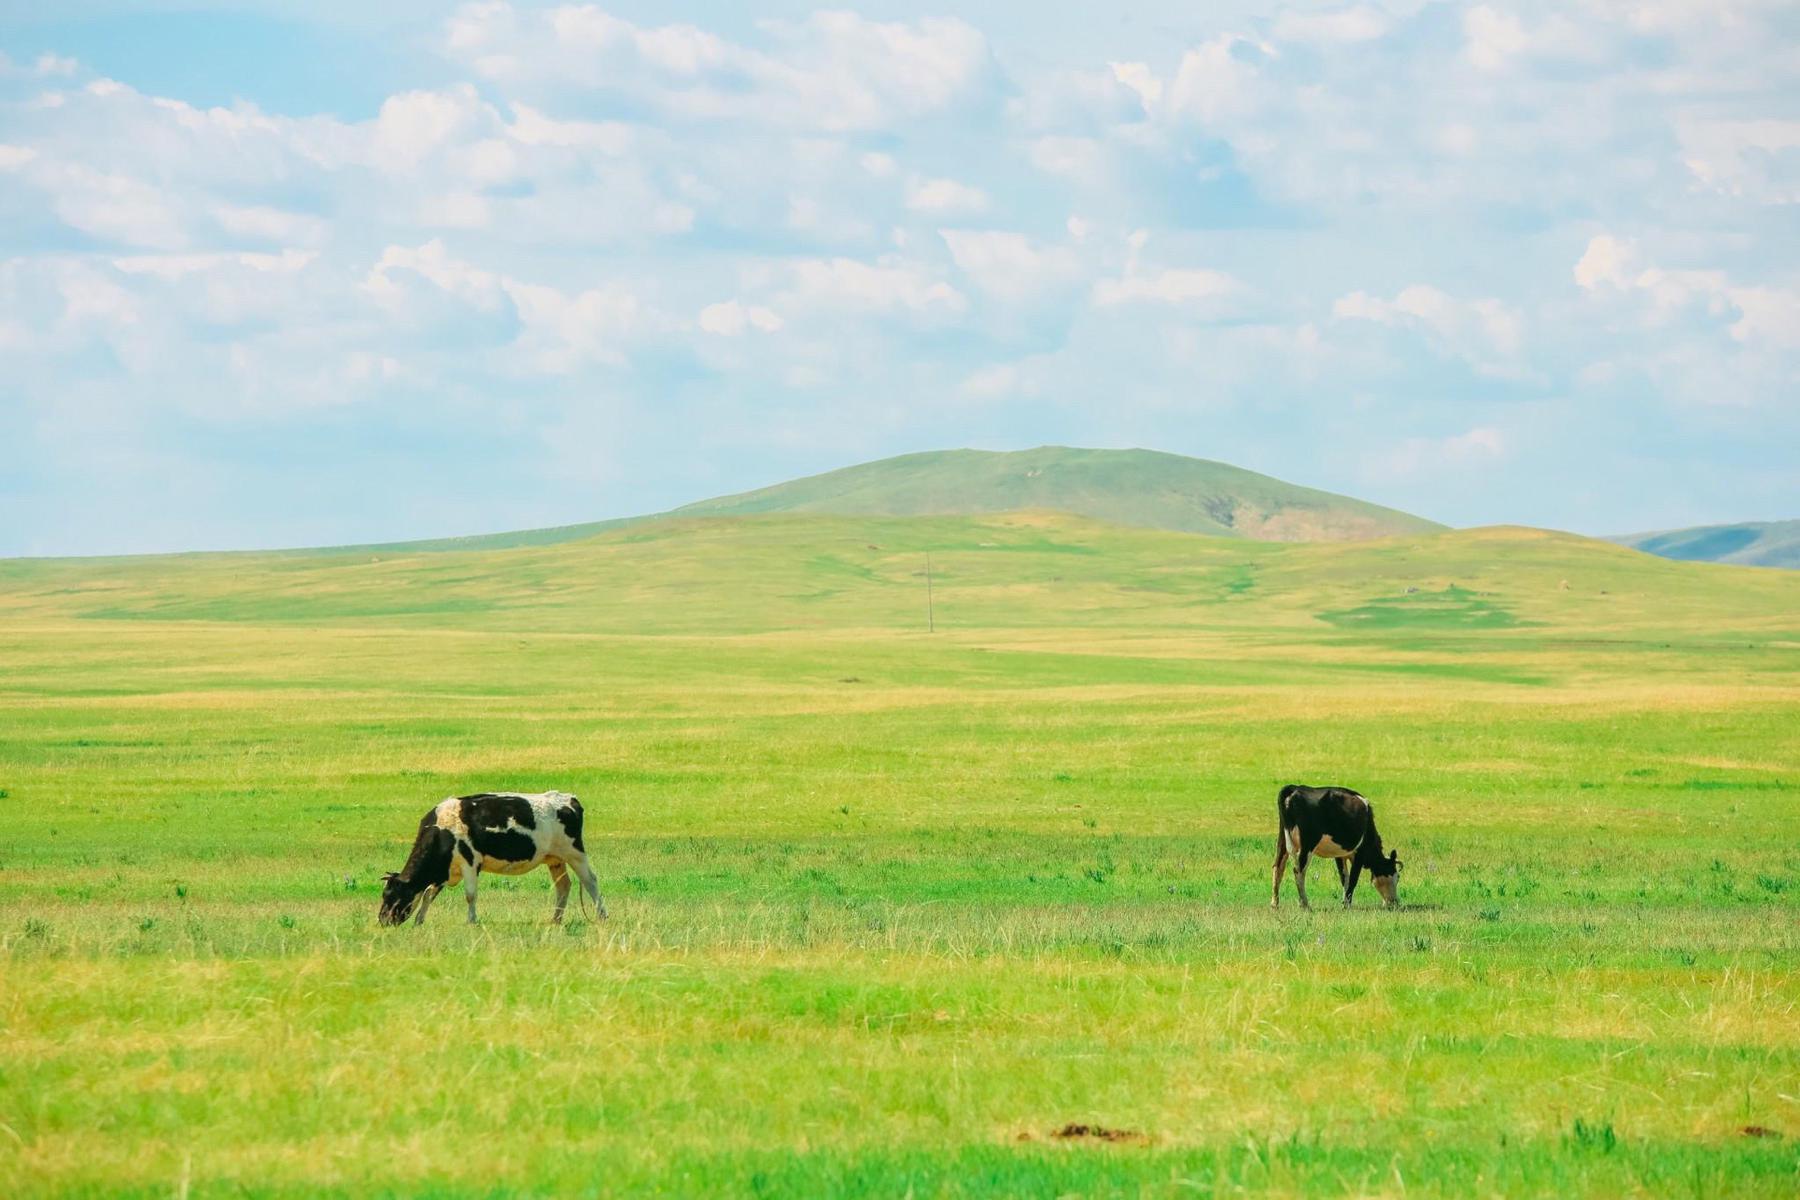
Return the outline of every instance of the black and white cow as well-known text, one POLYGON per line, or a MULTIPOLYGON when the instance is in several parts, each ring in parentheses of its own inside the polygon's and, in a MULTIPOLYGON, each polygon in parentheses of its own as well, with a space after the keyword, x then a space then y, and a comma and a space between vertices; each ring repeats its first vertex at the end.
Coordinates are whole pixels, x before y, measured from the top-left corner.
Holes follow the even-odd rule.
POLYGON ((1361 794, 1348 788, 1287 785, 1280 790, 1278 798, 1279 828, 1273 874, 1272 907, 1278 907, 1281 882, 1290 854, 1295 858, 1294 883, 1301 907, 1309 907, 1304 883, 1309 859, 1315 855, 1335 859, 1343 891, 1343 904, 1349 907, 1360 873, 1367 868, 1387 908, 1398 906, 1397 879, 1401 864, 1395 851, 1384 855, 1381 836, 1377 830, 1371 805, 1361 794))
POLYGON ((603 920, 608 915, 583 846, 583 812, 578 797, 553 790, 537 794, 485 793, 445 799, 423 816, 411 853, 401 872, 387 874, 379 914, 382 925, 401 925, 416 906, 415 924, 421 924, 433 899, 443 887, 462 881, 467 901, 469 923, 476 923, 477 878, 482 871, 515 876, 546 865, 555 887, 554 921, 560 923, 570 891, 569 872, 575 873, 603 920))

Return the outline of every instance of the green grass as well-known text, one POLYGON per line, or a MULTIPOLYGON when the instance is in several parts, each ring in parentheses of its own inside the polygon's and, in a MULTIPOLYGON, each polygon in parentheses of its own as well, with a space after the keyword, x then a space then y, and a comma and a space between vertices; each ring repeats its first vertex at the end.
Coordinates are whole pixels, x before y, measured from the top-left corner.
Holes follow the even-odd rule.
POLYGON ((1564 536, 1501 529, 1331 547, 1228 542, 1032 514, 974 519, 773 518, 648 523, 578 542, 481 552, 248 555, 0 564, 0 1171, 16 1195, 626 1194, 861 1195, 1792 1195, 1800 1184, 1800 878, 1789 834, 1800 815, 1800 575, 1671 562, 1564 536), (545 876, 484 883, 479 928, 446 896, 422 930, 374 924, 380 872, 397 868, 423 809, 459 790, 557 787, 580 793, 612 921, 551 927, 545 876), (1406 863, 1400 913, 1331 905, 1334 872, 1314 872, 1315 912, 1267 908, 1275 789, 1294 779, 1363 787, 1406 863), (1118 1145, 1053 1138, 1075 1121, 1143 1134, 1118 1145), (924 549, 932 549, 938 634, 924 633, 924 549))

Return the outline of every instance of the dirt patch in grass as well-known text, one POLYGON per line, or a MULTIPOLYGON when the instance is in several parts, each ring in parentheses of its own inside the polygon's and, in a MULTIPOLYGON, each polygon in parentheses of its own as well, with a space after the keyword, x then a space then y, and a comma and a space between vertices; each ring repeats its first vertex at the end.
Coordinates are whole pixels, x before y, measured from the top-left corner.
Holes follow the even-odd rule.
MULTIPOLYGON (((1071 1142, 1094 1142, 1144 1145, 1150 1141, 1148 1135, 1137 1131, 1109 1128, 1095 1124, 1070 1122, 1048 1133, 1049 1140, 1071 1142)), ((1018 1136, 1018 1141, 1027 1142, 1038 1140, 1030 1131, 1023 1131, 1018 1136)))
POLYGON ((1740 1131, 1742 1136, 1756 1138, 1779 1138, 1783 1136, 1780 1132, 1765 1126, 1750 1124, 1742 1127, 1740 1131))

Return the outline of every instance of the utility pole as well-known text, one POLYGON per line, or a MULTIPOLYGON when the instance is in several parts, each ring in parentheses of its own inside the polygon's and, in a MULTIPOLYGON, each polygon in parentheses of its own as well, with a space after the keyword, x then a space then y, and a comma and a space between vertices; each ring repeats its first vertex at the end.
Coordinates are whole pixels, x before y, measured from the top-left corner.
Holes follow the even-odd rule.
POLYGON ((935 633, 935 626, 932 587, 932 572, 930 555, 928 550, 925 555, 926 563, 927 601, 928 615, 928 632, 935 633))

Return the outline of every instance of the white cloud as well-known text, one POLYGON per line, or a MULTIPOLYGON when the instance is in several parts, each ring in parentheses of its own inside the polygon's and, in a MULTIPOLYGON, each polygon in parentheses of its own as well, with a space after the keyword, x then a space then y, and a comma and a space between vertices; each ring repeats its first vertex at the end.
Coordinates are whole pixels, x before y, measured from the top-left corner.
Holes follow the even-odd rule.
POLYGON ((1516 14, 1479 4, 1464 14, 1465 53, 1472 64, 1484 72, 1498 72, 1514 66, 1519 60, 1532 57, 1569 61, 1594 60, 1606 52, 1597 36, 1566 16, 1554 13, 1534 27, 1527 27, 1516 14))
POLYGON ((244 206, 221 204, 213 208, 212 215, 222 230, 234 237, 288 245, 320 245, 330 237, 330 224, 317 216, 287 211, 267 206, 244 206))
POLYGON ((1004 231, 943 230, 939 231, 957 267, 984 292, 1014 302, 1040 301, 1073 282, 1079 271, 1079 261, 1074 253, 1064 248, 1039 245, 1018 232, 1004 231))
POLYGON ((114 267, 127 274, 146 274, 170 281, 200 272, 210 271, 223 266, 234 265, 261 272, 280 272, 289 273, 302 270, 314 261, 316 254, 299 250, 289 250, 280 253, 220 252, 172 255, 140 255, 119 257, 112 260, 114 267))
POLYGON ((1463 471, 1503 459, 1509 450, 1507 438, 1494 426, 1477 426, 1462 433, 1439 438, 1416 437, 1404 439, 1381 459, 1383 474, 1405 477, 1432 471, 1463 471))
POLYGON ((1142 106, 1147 111, 1153 110, 1160 104, 1164 91, 1164 84, 1155 75, 1147 64, 1140 62, 1111 62, 1109 66, 1118 82, 1124 85, 1137 95, 1142 106))
POLYGON ((391 172, 411 169, 440 148, 465 139, 471 132, 490 125, 497 115, 481 100, 472 85, 463 84, 442 92, 414 91, 391 96, 382 105, 374 127, 374 165, 391 172))
POLYGON ((1037 388, 1018 364, 1002 363, 982 367, 966 375, 957 387, 959 394, 975 400, 996 400, 1018 395, 1035 393, 1037 388))
POLYGON ((1626 297, 1649 302, 1643 318, 1650 328, 1665 327, 1680 315, 1697 313, 1725 325, 1731 339, 1737 343, 1782 349, 1800 347, 1800 291, 1778 285, 1735 283, 1725 270, 1714 268, 1671 268, 1645 263, 1637 245, 1602 233, 1593 237, 1574 269, 1575 280, 1595 298, 1626 297))
POLYGON ((940 178, 916 181, 908 190, 907 207, 916 212, 935 214, 964 213, 978 213, 988 208, 989 198, 981 189, 948 179, 940 178))
POLYGON ((1464 14, 1465 51, 1472 64, 1483 71, 1496 71, 1507 65, 1513 57, 1523 52, 1530 43, 1520 19, 1514 14, 1500 11, 1486 5, 1477 5, 1464 14))
POLYGON ((1229 33, 1215 38, 1185 53, 1168 88, 1167 110, 1172 116, 1211 125, 1248 115, 1267 100, 1267 87, 1255 63, 1274 54, 1272 45, 1229 33))
POLYGON ((791 265, 794 298, 799 302, 814 307, 846 307, 868 311, 961 312, 967 309, 967 299, 948 283, 932 278, 920 266, 891 258, 872 263, 843 258, 805 260, 791 265))
POLYGON ((1592 238, 1573 270, 1574 279, 1584 289, 1592 290, 1604 284, 1619 288, 1627 287, 1630 283, 1628 270, 1635 257, 1635 249, 1630 243, 1603 233, 1592 238))
POLYGON ((1277 17, 1272 30, 1276 42, 1322 43, 1323 44, 1363 42, 1381 38, 1390 28, 1390 18, 1381 10, 1363 4, 1351 7, 1317 12, 1285 11, 1277 17))
POLYGON ((953 108, 986 90, 992 66, 985 39, 975 28, 953 18, 925 18, 915 22, 875 22, 848 12, 822 11, 798 23, 768 21, 761 25, 771 44, 767 50, 739 44, 689 25, 641 26, 588 5, 568 5, 548 11, 517 11, 504 3, 465 6, 448 24, 446 51, 486 78, 519 90, 571 89, 628 95, 637 101, 682 117, 839 130, 871 129, 953 108))
POLYGON ((1685 164, 1699 182, 1723 195, 1768 204, 1800 204, 1800 121, 1765 118, 1745 120, 1712 120, 1692 118, 1681 121, 1677 127, 1685 164))
POLYGON ((1333 305, 1334 320, 1363 320, 1391 326, 1417 328, 1430 332, 1444 342, 1468 351, 1495 352, 1509 357, 1521 349, 1522 321, 1515 311, 1497 299, 1460 300, 1428 285, 1416 284, 1404 288, 1390 301, 1359 291, 1340 297, 1333 305))
POLYGON ((697 317, 700 330, 711 334, 728 337, 738 337, 751 330, 764 333, 772 333, 780 330, 784 323, 779 315, 769 308, 744 304, 736 300, 711 304, 702 309, 697 317))
POLYGON ((1198 303, 1214 304, 1232 297, 1242 289, 1240 282, 1227 273, 1208 269, 1165 269, 1145 274, 1129 274, 1120 279, 1099 281, 1094 286, 1091 299, 1097 308, 1131 303, 1150 302, 1176 305, 1198 303))

